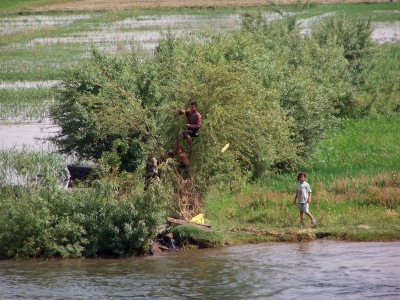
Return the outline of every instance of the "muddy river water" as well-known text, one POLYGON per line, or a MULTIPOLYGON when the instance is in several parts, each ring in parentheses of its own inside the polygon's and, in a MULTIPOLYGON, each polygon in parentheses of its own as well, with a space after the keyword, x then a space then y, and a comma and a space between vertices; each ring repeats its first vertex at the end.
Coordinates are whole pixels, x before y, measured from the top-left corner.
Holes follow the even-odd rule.
POLYGON ((127 259, 78 259, 43 261, 30 260, 12 261, 0 261, 0 299, 7 299, 400 299, 400 242, 342 242, 319 240, 306 243, 264 243, 222 248, 163 253, 161 255, 127 259))

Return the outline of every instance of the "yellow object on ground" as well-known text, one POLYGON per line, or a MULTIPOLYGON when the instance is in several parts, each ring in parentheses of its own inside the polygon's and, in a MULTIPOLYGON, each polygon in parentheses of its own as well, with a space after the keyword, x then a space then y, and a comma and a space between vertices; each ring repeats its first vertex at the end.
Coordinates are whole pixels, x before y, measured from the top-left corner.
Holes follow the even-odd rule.
POLYGON ((221 149, 221 153, 223 153, 228 149, 229 145, 229 143, 228 143, 221 149))
POLYGON ((197 215, 190 220, 192 222, 199 224, 204 224, 204 220, 203 213, 201 213, 197 215))

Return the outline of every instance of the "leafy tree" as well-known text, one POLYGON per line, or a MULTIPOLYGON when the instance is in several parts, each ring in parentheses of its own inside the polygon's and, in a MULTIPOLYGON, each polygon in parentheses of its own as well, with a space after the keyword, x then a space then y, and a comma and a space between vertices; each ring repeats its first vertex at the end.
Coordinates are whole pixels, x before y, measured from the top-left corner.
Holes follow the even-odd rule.
POLYGON ((56 121, 62 128, 60 134, 52 139, 63 152, 74 152, 85 158, 99 159, 106 153, 113 160, 116 167, 131 171, 136 170, 148 152, 161 156, 173 147, 175 138, 185 122, 176 112, 196 100, 203 118, 203 126, 191 158, 198 184, 202 183, 203 188, 210 183, 246 177, 257 179, 267 175, 276 168, 283 169, 294 167, 314 150, 317 143, 334 124, 336 119, 351 103, 358 91, 353 64, 350 68, 348 59, 365 60, 368 56, 368 24, 358 23, 359 33, 355 38, 355 43, 346 43, 350 38, 337 28, 343 42, 332 42, 330 35, 324 39, 322 33, 309 37, 300 33, 295 18, 269 23, 259 15, 244 15, 242 29, 226 34, 199 34, 176 38, 167 31, 152 56, 139 58, 136 53, 126 56, 114 57, 94 51, 93 60, 80 67, 66 71, 56 104, 52 111, 56 121), (227 143, 231 144, 229 150, 221 154, 220 149, 227 143))

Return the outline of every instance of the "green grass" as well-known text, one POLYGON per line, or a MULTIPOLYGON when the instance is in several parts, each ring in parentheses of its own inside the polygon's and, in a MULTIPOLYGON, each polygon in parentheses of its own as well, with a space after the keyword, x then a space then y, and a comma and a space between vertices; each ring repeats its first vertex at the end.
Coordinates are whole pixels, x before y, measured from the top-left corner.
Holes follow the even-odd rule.
MULTIPOLYGON (((309 174, 307 180, 311 186, 313 193, 310 211, 318 221, 317 226, 307 225, 303 231, 298 228, 300 221, 298 210, 293 204, 297 172, 276 176, 267 181, 257 184, 248 184, 231 191, 227 188, 213 188, 207 195, 205 202, 205 221, 219 230, 230 233, 224 238, 234 244, 246 238, 251 240, 255 229, 275 234, 268 239, 294 241, 303 239, 302 233, 307 232, 307 238, 329 238, 343 240, 358 240, 362 241, 383 240, 387 241, 400 239, 400 161, 398 157, 399 149, 400 127, 399 116, 378 116, 355 120, 347 120, 343 122, 341 129, 322 142, 318 151, 308 167, 303 169, 309 174), (237 236, 230 231, 235 228, 242 233, 237 236)), ((307 216, 305 224, 310 224, 307 216)))
POLYGON ((400 162, 398 154, 400 153, 400 143, 398 143, 400 136, 400 120, 399 116, 373 116, 358 120, 347 120, 343 122, 341 131, 332 134, 327 140, 323 141, 312 162, 310 170, 311 174, 329 174, 335 177, 351 177, 363 175, 374 175, 382 171, 398 171, 400 168, 400 162))
POLYGON ((27 10, 32 9, 43 6, 58 3, 63 3, 67 2, 80 1, 78 0, 2 0, 0 3, 0 16, 14 13, 27 10))
POLYGON ((343 13, 351 19, 355 19, 359 17, 370 18, 374 22, 391 22, 400 20, 400 15, 392 11, 400 9, 400 3, 398 2, 391 3, 387 2, 381 2, 377 3, 343 3, 329 4, 307 3, 298 5, 282 6, 289 11, 299 13, 302 18, 306 18, 330 13, 341 14, 343 13))
MULTIPOLYGON (((397 154, 400 153, 400 145, 398 142, 400 138, 400 119, 399 115, 385 116, 378 115, 356 120, 352 119, 344 120, 341 125, 338 131, 329 133, 326 139, 320 142, 318 149, 311 159, 306 162, 302 169, 297 171, 305 171, 309 176, 308 180, 312 183, 319 181, 326 185, 330 184, 333 180, 341 178, 355 178, 365 176, 375 176, 382 172, 397 172, 400 168, 400 161, 397 154)), ((296 179, 295 173, 288 174, 283 173, 275 176, 264 182, 261 183, 274 191, 283 191, 288 192, 293 190, 293 185, 296 179)))

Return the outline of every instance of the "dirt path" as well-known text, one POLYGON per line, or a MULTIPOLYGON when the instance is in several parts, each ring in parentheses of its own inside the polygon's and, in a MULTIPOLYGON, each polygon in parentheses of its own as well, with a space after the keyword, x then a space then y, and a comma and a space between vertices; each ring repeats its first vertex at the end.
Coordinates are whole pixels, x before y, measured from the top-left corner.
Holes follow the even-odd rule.
MULTIPOLYGON (((291 4, 299 2, 299 0, 277 0, 273 1, 263 0, 195 0, 197 1, 189 0, 87 0, 75 1, 77 0, 67 3, 63 3, 45 6, 35 9, 35 11, 43 11, 64 10, 68 11, 77 10, 83 11, 88 10, 113 10, 136 9, 161 8, 192 7, 231 7, 254 6, 265 5, 272 2, 279 4, 291 4)), ((330 3, 339 3, 344 2, 348 3, 375 2, 387 2, 390 0, 377 0, 373 1, 367 0, 319 0, 311 1, 313 0, 307 2, 330 3)))

